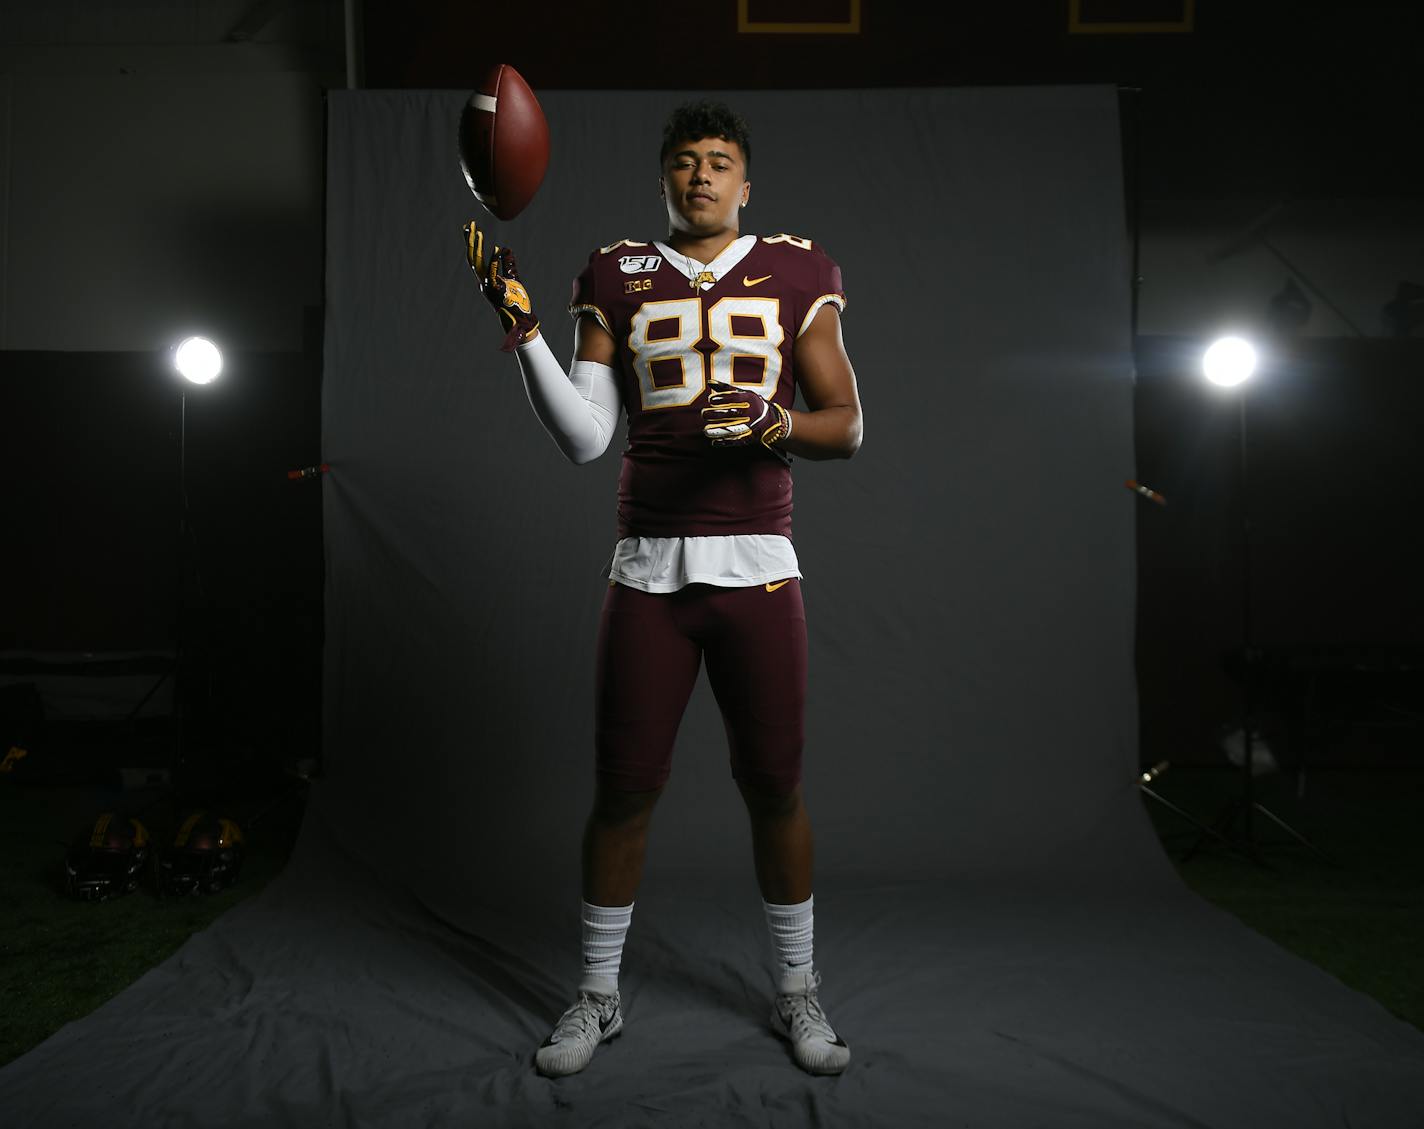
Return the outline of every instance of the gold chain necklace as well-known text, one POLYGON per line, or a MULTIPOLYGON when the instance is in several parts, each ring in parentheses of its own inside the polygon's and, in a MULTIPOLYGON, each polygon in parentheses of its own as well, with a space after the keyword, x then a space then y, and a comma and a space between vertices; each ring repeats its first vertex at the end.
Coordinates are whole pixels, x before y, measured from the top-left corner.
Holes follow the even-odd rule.
POLYGON ((706 267, 711 264, 704 264, 688 256, 684 255, 689 267, 689 274, 693 274, 691 267, 696 266, 701 268, 692 276, 689 287, 695 291, 699 290, 703 283, 715 284, 717 280, 716 276, 706 267))
MULTIPOLYGON (((710 262, 705 264, 684 253, 680 253, 687 264, 689 274, 691 275, 690 288, 695 291, 699 290, 703 283, 715 285, 718 280, 717 276, 708 269, 710 262), (696 265, 699 269, 694 275, 692 269, 696 265)), ((723 253, 733 243, 729 243, 715 256, 713 261, 723 253)), ((732 242, 736 242, 735 238, 732 242)))

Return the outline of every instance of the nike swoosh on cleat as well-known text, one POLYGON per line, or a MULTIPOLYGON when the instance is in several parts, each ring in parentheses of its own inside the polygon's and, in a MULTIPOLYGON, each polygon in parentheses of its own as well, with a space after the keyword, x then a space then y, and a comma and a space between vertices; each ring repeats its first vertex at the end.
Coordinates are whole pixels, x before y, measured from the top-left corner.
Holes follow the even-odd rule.
POLYGON ((765 588, 767 592, 774 592, 789 583, 792 578, 788 578, 774 584, 772 583, 766 583, 765 588))
POLYGON ((755 286, 772 278, 771 274, 759 277, 755 279, 751 279, 745 276, 742 281, 745 287, 750 287, 755 286))

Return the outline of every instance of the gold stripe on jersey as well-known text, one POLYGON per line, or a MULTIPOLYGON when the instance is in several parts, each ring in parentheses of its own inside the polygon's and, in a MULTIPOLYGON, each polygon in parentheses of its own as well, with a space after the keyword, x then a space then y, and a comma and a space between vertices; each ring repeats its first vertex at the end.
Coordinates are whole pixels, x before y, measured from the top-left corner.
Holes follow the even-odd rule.
POLYGON ((569 307, 570 316, 576 319, 585 314, 592 314, 603 329, 611 336, 616 336, 607 318, 601 309, 591 304, 574 304, 569 307))
POLYGON ((600 254, 608 254, 616 250, 621 247, 645 247, 651 245, 647 242, 634 241, 629 239, 622 239, 608 246, 600 248, 600 254))
POLYGON ((844 312, 846 305, 846 299, 839 294, 832 293, 820 296, 811 305, 797 333, 798 337, 804 334, 809 327, 814 317, 823 305, 828 304, 834 305, 840 312, 844 312))
POLYGON ((773 236, 763 237, 762 242, 769 244, 786 243, 803 250, 810 251, 813 247, 813 242, 809 239, 784 233, 773 236))

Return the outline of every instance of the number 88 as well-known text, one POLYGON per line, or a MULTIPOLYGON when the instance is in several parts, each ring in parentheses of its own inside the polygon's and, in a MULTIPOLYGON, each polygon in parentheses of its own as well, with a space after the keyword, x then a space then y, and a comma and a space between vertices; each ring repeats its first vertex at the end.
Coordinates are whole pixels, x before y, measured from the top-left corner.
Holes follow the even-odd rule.
POLYGON ((786 335, 779 319, 779 299, 759 297, 724 297, 706 311, 706 327, 704 335, 701 299, 695 297, 642 304, 630 321, 628 341, 644 411, 691 405, 702 393, 710 379, 754 391, 767 400, 774 395, 782 370, 781 345, 786 335), (735 358, 743 357, 762 362, 759 381, 733 380, 735 358), (679 383, 655 383, 653 366, 659 362, 676 362, 682 367, 679 383), (677 322, 675 332, 654 337, 649 333, 664 322, 677 322), (706 357, 695 347, 705 334, 717 347, 706 357), (747 333, 747 321, 759 322, 760 329, 747 333))

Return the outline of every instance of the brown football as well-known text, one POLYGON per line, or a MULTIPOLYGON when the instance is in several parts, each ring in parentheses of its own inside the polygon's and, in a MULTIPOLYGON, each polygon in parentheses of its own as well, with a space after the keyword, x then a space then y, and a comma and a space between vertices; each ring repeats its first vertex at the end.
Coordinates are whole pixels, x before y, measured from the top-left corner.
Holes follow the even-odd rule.
POLYGON ((496 64, 471 95, 462 112, 459 127, 459 150, 462 170, 474 196, 494 217, 510 221, 528 206, 546 173, 550 149, 548 125, 537 99, 521 75, 509 64, 496 64))

